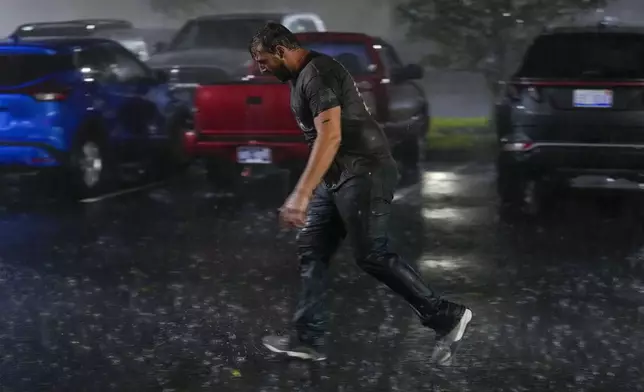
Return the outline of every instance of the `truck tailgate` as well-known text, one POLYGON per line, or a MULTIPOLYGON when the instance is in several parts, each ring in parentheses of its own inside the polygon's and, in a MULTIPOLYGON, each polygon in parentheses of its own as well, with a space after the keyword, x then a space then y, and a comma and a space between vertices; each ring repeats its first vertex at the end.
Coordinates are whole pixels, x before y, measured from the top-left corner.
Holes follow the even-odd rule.
POLYGON ((196 124, 201 134, 206 135, 231 133, 261 135, 268 134, 301 133, 290 109, 290 90, 287 85, 279 83, 233 83, 235 84, 207 85, 198 87, 195 96, 195 105, 197 109, 196 124))

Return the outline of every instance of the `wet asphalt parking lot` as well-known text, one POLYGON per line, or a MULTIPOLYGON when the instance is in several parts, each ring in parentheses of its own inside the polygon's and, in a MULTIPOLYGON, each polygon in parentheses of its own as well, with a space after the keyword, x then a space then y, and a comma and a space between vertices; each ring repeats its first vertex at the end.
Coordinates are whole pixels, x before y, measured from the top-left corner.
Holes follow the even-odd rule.
POLYGON ((640 193, 603 196, 592 193, 562 199, 555 212, 546 218, 519 222, 500 217, 494 190, 494 167, 487 159, 465 160, 453 162, 430 162, 418 182, 403 184, 396 197, 392 230, 393 247, 420 269, 429 282, 446 296, 471 306, 475 317, 453 366, 439 369, 428 365, 434 335, 419 324, 410 308, 354 265, 345 247, 334 260, 334 282, 330 305, 333 317, 328 361, 319 365, 285 360, 267 352, 258 344, 263 333, 285 330, 299 284, 293 232, 278 229, 276 210, 285 195, 276 181, 266 180, 244 186, 235 197, 217 194, 198 171, 139 191, 71 206, 5 190, 0 210, 0 390, 4 392, 53 391, 241 391, 339 391, 644 391, 644 225, 640 193))

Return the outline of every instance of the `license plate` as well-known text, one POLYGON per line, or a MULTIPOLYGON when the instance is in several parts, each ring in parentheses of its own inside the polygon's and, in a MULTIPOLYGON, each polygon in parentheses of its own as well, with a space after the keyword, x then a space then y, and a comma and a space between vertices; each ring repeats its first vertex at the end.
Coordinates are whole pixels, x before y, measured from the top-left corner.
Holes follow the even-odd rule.
POLYGON ((613 106, 613 90, 574 90, 573 95, 573 105, 576 107, 599 108, 609 108, 613 106))
POLYGON ((272 163, 272 152, 270 148, 262 147, 239 147, 237 150, 237 159, 238 163, 249 164, 268 164, 272 163))

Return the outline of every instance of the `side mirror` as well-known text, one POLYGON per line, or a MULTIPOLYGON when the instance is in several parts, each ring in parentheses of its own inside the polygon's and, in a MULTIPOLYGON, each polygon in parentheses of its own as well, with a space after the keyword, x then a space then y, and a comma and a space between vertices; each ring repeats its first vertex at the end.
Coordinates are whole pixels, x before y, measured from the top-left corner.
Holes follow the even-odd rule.
POLYGON ((154 44, 154 53, 158 53, 162 52, 166 50, 168 46, 167 43, 163 42, 158 42, 154 44))
POLYGON ((106 78, 106 74, 103 72, 99 70, 92 68, 87 67, 83 67, 80 71, 81 71, 82 77, 85 82, 89 83, 93 83, 97 82, 102 81, 106 78))
POLYGON ((424 68, 417 64, 409 64, 404 68, 406 68, 406 72, 408 76, 408 79, 414 80, 421 79, 424 77, 424 68))
POLYGON ((395 71, 394 70, 392 77, 395 82, 399 82, 409 80, 413 80, 422 79, 424 76, 424 69, 420 65, 416 64, 409 64, 395 71))

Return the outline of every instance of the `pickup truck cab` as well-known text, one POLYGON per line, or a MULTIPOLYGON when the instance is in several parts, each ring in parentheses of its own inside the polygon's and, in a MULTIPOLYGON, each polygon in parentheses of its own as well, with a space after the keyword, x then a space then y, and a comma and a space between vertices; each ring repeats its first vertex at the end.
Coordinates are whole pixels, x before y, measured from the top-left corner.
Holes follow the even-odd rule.
MULTIPOLYGON (((261 172, 273 167, 291 170, 295 179, 306 162, 309 150, 291 111, 289 86, 270 76, 261 76, 255 68, 245 75, 232 73, 225 82, 198 85, 194 95, 196 139, 195 153, 205 159, 210 178, 219 184, 229 186, 242 174, 261 172)), ((429 121, 428 106, 423 89, 413 81, 422 77, 423 71, 418 65, 404 65, 393 47, 380 38, 358 33, 317 32, 298 34, 298 38, 305 47, 331 56, 344 65, 354 78, 357 86, 372 114, 383 127, 390 141, 395 156, 403 169, 417 170, 429 121)))
POLYGON ((271 21, 280 22, 294 31, 326 31, 326 25, 318 15, 311 13, 236 13, 196 17, 189 20, 177 31, 168 44, 158 43, 154 48, 154 53, 146 63, 153 68, 169 72, 171 76, 171 82, 175 88, 178 96, 183 96, 187 104, 192 104, 192 97, 197 86, 225 82, 229 74, 246 73, 251 63, 247 48, 250 39, 262 26, 271 21))
POLYGON ((186 50, 219 48, 238 49, 246 49, 250 38, 264 25, 269 22, 279 22, 294 32, 327 31, 326 24, 316 13, 235 13, 230 14, 209 15, 198 17, 188 20, 180 29, 168 45, 160 44, 155 48, 157 52, 163 52, 175 54, 186 50))

